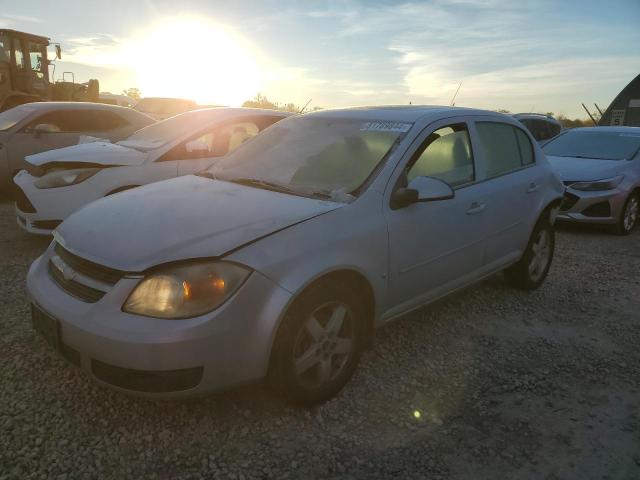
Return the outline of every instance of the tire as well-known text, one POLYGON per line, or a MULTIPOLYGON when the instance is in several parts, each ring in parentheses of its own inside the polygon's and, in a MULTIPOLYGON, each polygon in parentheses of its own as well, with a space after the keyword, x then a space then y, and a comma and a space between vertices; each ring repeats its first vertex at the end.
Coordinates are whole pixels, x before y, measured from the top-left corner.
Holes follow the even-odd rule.
POLYGON ((628 197, 624 205, 617 223, 613 229, 614 233, 621 235, 629 235, 637 225, 640 218, 640 195, 637 191, 631 193, 628 197))
POLYGON ((268 378, 269 383, 276 393, 290 403, 307 406, 323 403, 337 394, 351 378, 358 364, 366 343, 365 312, 364 304, 354 290, 352 285, 332 279, 326 279, 319 282, 296 299, 283 318, 274 343, 268 378))
POLYGON ((535 290, 543 283, 547 275, 551 265, 554 253, 555 245, 555 234, 554 229, 549 220, 548 215, 544 214, 538 221, 534 228, 525 251, 520 261, 508 268, 505 272, 505 277, 510 284, 515 287, 524 290, 535 290))

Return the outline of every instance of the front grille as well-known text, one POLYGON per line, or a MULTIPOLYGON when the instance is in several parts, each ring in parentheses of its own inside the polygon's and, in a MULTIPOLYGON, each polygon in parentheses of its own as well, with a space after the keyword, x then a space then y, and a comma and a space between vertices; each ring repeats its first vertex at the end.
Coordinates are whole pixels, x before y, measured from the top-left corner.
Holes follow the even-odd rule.
POLYGON ((29 200, 21 188, 15 185, 14 191, 16 207, 21 211, 25 213, 36 213, 36 209, 33 205, 29 200))
POLYGON ((49 273, 59 287, 71 295, 87 303, 94 303, 100 300, 106 292, 101 291, 82 284, 72 279, 65 278, 62 272, 55 266, 50 259, 48 266, 49 273))
POLYGON ((93 373, 98 379, 115 386, 129 390, 144 392, 152 392, 156 393, 181 391, 190 389, 196 387, 201 381, 203 373, 203 367, 196 367, 177 370, 157 371, 134 370, 115 366, 92 359, 91 362, 91 368, 93 373))
POLYGON ((608 201, 603 201, 590 206, 581 212, 584 216, 592 217, 611 217, 611 210, 610 205, 608 201))
POLYGON ((98 264, 84 259, 68 251, 58 243, 55 244, 55 253, 71 268, 78 273, 102 283, 114 285, 124 276, 125 272, 107 267, 98 264))
POLYGON ((52 230, 56 228, 62 221, 60 220, 37 220, 31 222, 32 227, 38 229, 52 230))
POLYGON ((560 211, 567 211, 571 209, 578 201, 581 198, 573 194, 566 192, 565 193, 562 202, 560 206, 560 211))

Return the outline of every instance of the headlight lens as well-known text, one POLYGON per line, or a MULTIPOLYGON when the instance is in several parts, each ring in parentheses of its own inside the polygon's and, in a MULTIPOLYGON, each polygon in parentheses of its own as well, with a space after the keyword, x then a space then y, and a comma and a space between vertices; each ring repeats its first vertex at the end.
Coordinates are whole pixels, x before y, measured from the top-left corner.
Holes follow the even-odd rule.
POLYGON ((172 267, 150 274, 139 283, 128 298, 123 307, 125 312, 146 316, 167 319, 184 319, 198 316, 211 311, 223 304, 242 284, 250 274, 250 270, 237 264, 213 261, 204 263, 194 263, 172 267))
POLYGON ((35 186, 40 189, 56 188, 73 185, 84 181, 94 175, 102 169, 98 168, 82 168, 84 169, 63 170, 49 173, 40 178, 35 182, 35 186))
POLYGON ((608 190, 616 188, 622 181, 625 176, 621 175, 612 178, 599 180, 588 182, 577 182, 570 185, 569 186, 574 189, 584 191, 593 191, 608 190))

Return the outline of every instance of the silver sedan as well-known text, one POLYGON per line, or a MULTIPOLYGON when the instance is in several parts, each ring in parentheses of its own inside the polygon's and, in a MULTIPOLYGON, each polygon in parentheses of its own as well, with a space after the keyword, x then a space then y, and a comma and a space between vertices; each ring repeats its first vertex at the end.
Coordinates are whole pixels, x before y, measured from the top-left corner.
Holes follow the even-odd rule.
POLYGON ((32 264, 27 281, 33 304, 33 324, 55 349, 98 381, 125 392, 154 396, 181 396, 213 391, 269 377, 270 384, 289 400, 307 405, 325 401, 342 389, 352 375, 376 327, 502 270, 513 286, 534 290, 545 280, 554 252, 553 222, 564 188, 533 138, 516 119, 492 112, 448 107, 388 107, 322 111, 289 118, 275 124, 199 174, 160 182, 101 199, 70 215, 55 232, 53 244, 32 264))
POLYGON ((558 218, 562 221, 610 225, 613 231, 622 235, 629 234, 638 223, 640 216, 640 127, 598 127, 596 128, 579 128, 566 131, 542 147, 551 164, 556 170, 567 187, 567 192, 558 218))

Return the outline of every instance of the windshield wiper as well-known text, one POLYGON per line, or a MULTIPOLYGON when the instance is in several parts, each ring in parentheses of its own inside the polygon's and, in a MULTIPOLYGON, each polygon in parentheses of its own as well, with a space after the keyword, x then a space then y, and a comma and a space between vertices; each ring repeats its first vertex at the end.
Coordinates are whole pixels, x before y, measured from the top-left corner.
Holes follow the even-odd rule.
POLYGON ((575 158, 586 159, 605 160, 611 160, 613 159, 598 157, 591 156, 575 155, 557 155, 558 157, 565 158, 575 158))
POLYGON ((318 198, 326 200, 332 200, 332 195, 323 191, 304 191, 298 190, 279 184, 259 179, 245 177, 227 178, 217 176, 207 170, 196 173, 195 175, 210 179, 217 180, 226 181, 247 186, 254 187, 299 196, 311 198, 318 198))

